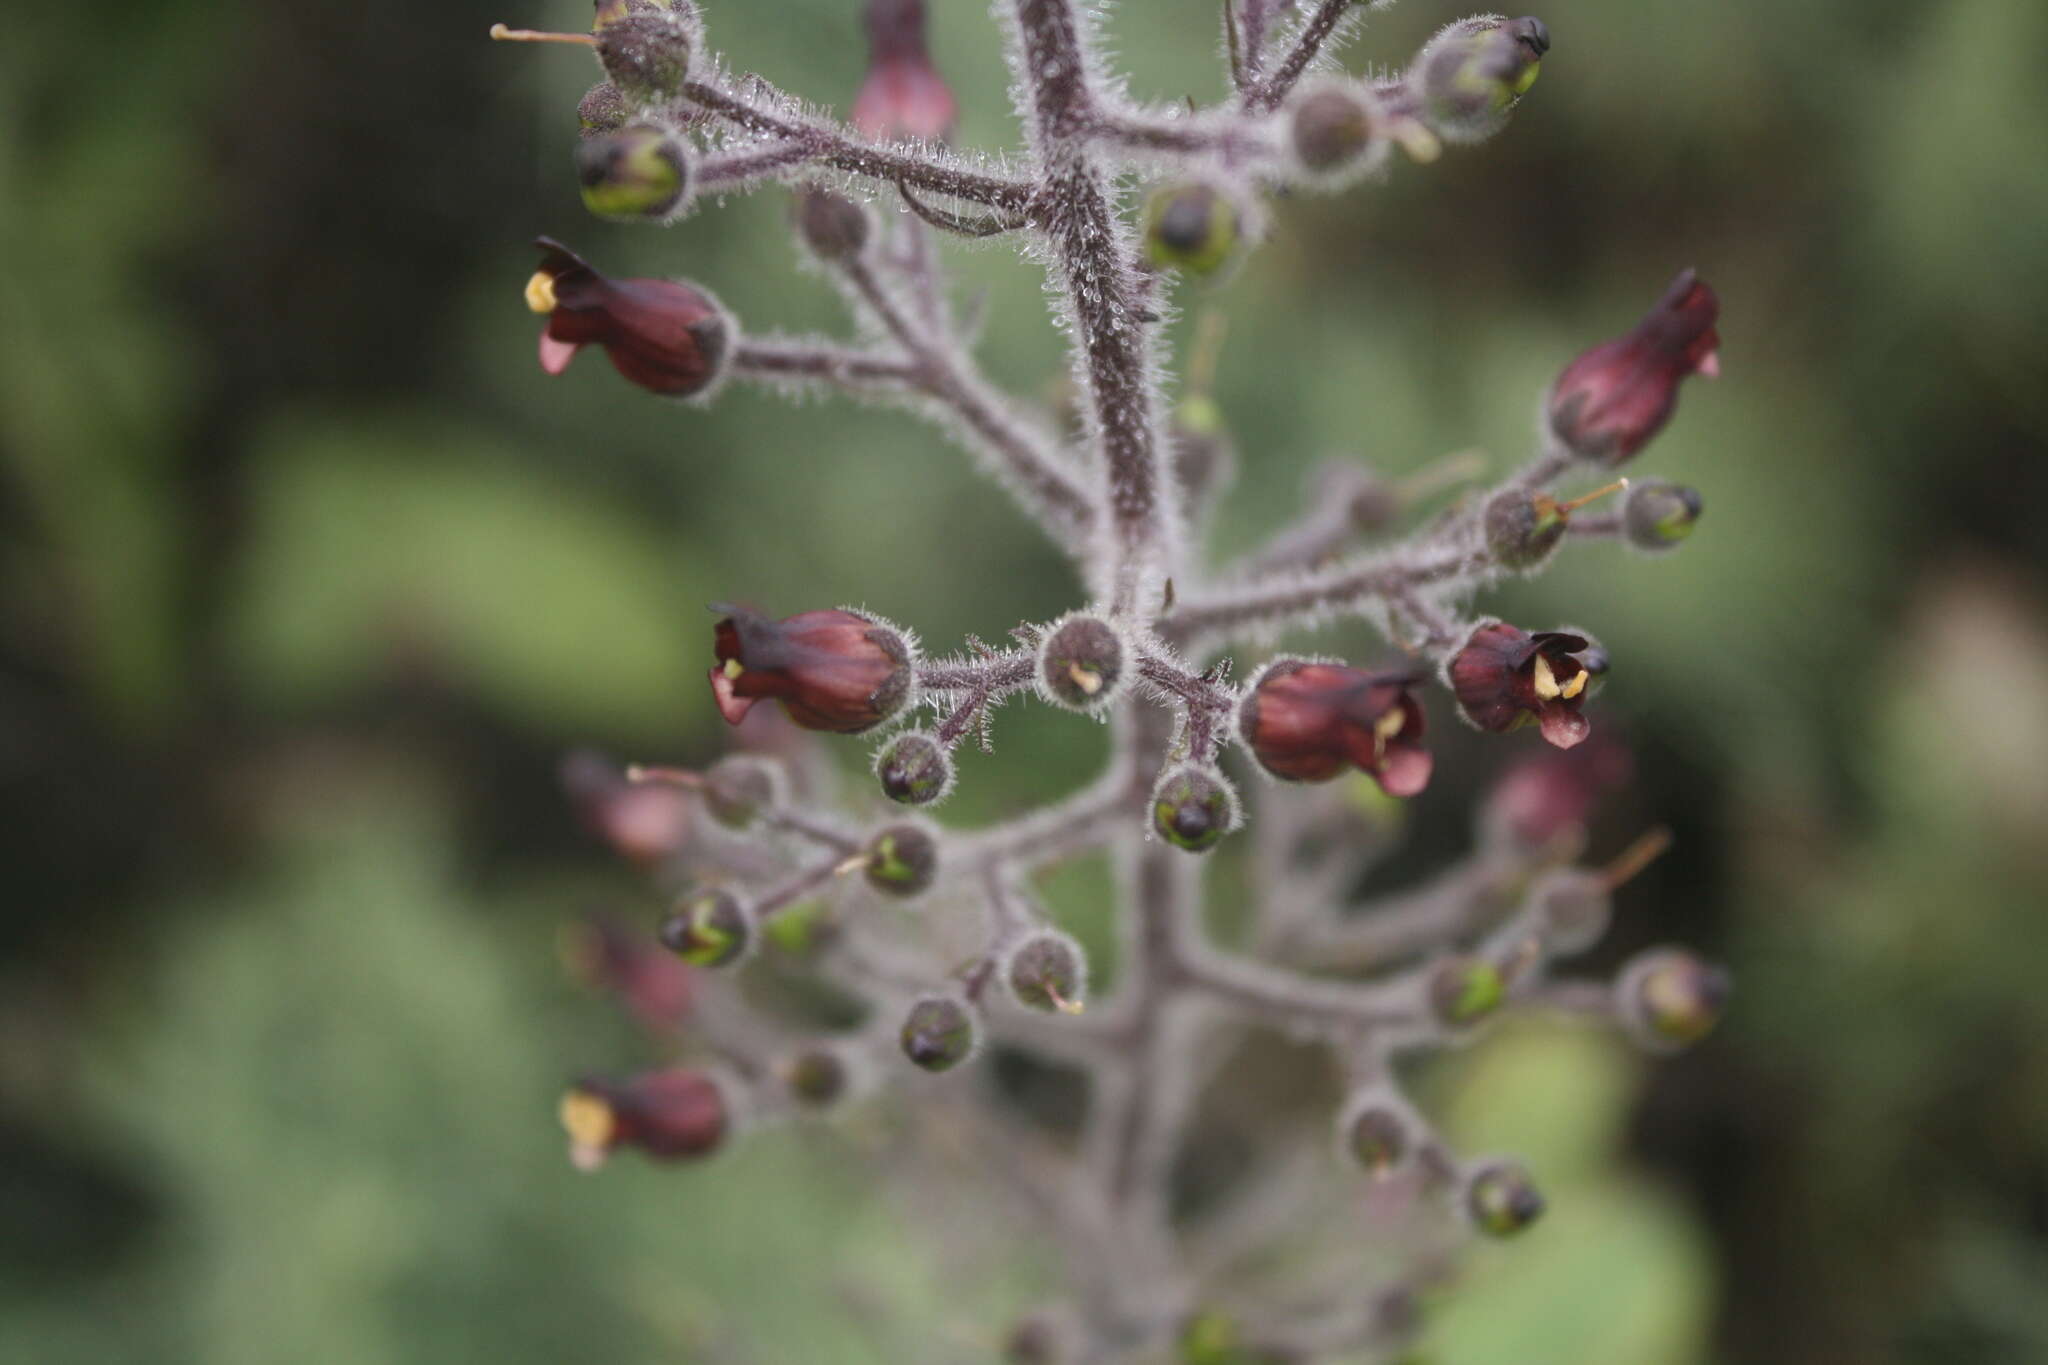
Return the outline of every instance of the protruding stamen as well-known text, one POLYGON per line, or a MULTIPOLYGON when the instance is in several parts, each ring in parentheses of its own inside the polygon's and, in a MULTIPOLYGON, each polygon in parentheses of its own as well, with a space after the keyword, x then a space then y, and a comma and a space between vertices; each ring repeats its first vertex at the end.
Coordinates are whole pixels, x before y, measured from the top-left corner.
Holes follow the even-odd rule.
POLYGON ((675 767, 632 764, 626 767, 624 774, 626 781, 635 784, 665 784, 695 790, 703 788, 704 776, 693 771, 675 767))
POLYGON ((1556 509, 1559 513, 1567 515, 1599 499, 1616 492, 1625 491, 1629 486, 1629 480, 1624 477, 1584 494, 1577 498, 1556 504, 1556 509))
POLYGON ((1100 691, 1103 685, 1103 678, 1099 672, 1087 668, 1075 661, 1068 666, 1068 675, 1085 694, 1092 697, 1100 691))
POLYGON ((548 32, 511 28, 500 22, 492 25, 488 35, 495 41, 574 44, 596 47, 596 40, 592 35, 548 32))
POLYGON ((1590 672, 1581 667, 1572 678, 1559 687, 1559 696, 1566 701, 1578 698, 1590 681, 1590 672))
POLYGON ((1562 692, 1547 657, 1539 653, 1535 658, 1532 670, 1532 685, 1538 697, 1544 700, 1557 700, 1562 692))
POLYGON ((1607 864, 1602 874, 1605 886, 1611 891, 1633 879, 1671 847, 1674 841, 1672 831, 1666 826, 1657 826, 1647 831, 1607 864))
POLYGON ((525 287, 525 298, 527 305, 532 312, 543 315, 551 314, 558 305, 553 275, 546 271, 537 271, 530 278, 525 287))
POLYGON ((832 876, 843 877, 865 870, 875 862, 875 856, 865 849, 847 857, 832 868, 832 876))
POLYGON ((1068 1015, 1079 1015, 1085 1012, 1085 1002, 1080 1000, 1071 1000, 1065 997, 1051 984, 1047 983, 1043 988, 1057 1010, 1068 1015))

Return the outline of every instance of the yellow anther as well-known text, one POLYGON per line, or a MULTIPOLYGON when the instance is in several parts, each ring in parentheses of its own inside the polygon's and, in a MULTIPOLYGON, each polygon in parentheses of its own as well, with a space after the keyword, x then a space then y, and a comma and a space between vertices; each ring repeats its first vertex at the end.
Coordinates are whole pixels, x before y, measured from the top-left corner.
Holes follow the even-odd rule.
POLYGON ((723 674, 729 680, 736 681, 745 673, 745 666, 738 658, 727 660, 723 666, 723 674))
POLYGON ((563 1095, 559 1108, 560 1120, 577 1151, 593 1151, 601 1153, 609 1147, 616 1132, 616 1119, 610 1105, 603 1099, 584 1090, 572 1089, 563 1095))
POLYGON ((1103 680, 1100 674, 1076 662, 1069 665, 1068 672, 1070 677, 1083 693, 1091 697, 1100 691, 1103 685, 1103 680))
POLYGON ((1532 674, 1533 687, 1538 697, 1545 700, 1553 700, 1559 698, 1563 690, 1559 685, 1547 658, 1539 653, 1535 658, 1532 674))
POLYGON ((1574 677, 1564 684, 1559 691, 1562 698, 1567 700, 1577 698, 1587 685, 1590 678, 1589 671, 1581 667, 1574 677))
POLYGON ((525 297, 527 305, 532 312, 544 315, 552 313, 558 307, 554 284, 554 277, 546 271, 536 271, 525 286, 525 297))

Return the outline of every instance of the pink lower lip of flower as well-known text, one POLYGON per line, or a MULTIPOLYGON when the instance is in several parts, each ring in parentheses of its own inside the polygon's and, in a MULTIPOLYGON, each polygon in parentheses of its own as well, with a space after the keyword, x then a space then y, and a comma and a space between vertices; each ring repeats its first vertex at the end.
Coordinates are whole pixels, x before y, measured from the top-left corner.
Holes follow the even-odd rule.
POLYGON ((562 374, 581 348, 580 344, 560 341, 542 331, 539 340, 539 358, 542 370, 552 377, 562 374))
POLYGON ((759 698, 741 697, 735 690, 733 681, 722 665, 709 670, 709 676, 715 702, 722 718, 731 726, 740 724, 759 698))

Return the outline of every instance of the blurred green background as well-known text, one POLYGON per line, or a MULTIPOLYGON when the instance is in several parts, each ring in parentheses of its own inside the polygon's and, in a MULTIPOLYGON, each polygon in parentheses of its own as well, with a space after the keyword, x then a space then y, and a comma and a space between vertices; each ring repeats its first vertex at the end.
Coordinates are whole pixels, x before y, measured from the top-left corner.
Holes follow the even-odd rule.
MULTIPOLYGON (((644 1061, 645 1046, 556 964, 557 926, 594 903, 649 916, 648 896, 573 827, 553 774, 569 745, 696 763, 724 742, 701 681, 706 602, 739 595, 780 611, 862 600, 942 643, 1058 612, 1076 596, 1062 565, 935 435, 898 414, 731 391, 709 412, 654 402, 593 357, 543 382, 520 293, 537 231, 561 236, 616 273, 688 273, 759 329, 839 326, 831 291, 793 268, 780 191, 713 206, 665 233, 587 219, 568 168, 586 55, 485 43, 490 21, 581 28, 579 6, 508 11, 501 0, 240 6, 110 0, 21 10, 0 50, 0 904, 0 1354, 8 1361, 901 1360, 891 1319, 974 1360, 1032 1278, 944 1271, 942 1241, 862 1186, 859 1134, 782 1133, 685 1172, 623 1160, 594 1181, 569 1170, 549 1110, 565 1075, 644 1061)), ((1498 600, 1509 615, 1593 626, 1618 661, 1598 721, 1633 740, 1638 777, 1598 830, 1597 853, 1662 820, 1680 847, 1630 891, 1611 952, 1682 938, 1732 962, 1740 992, 1728 1027, 1693 1055, 1648 1066, 1583 1034, 1519 1030, 1464 1060, 1439 1099, 1461 1140, 1530 1153, 1554 1206, 1530 1241, 1485 1255, 1432 1332, 1440 1362, 2048 1361, 2048 536, 2048 156, 2048 7, 2016 0, 1555 0, 1544 76, 1504 136, 1342 197, 1276 203, 1272 239, 1228 287, 1184 300, 1230 318, 1219 396, 1244 450, 1216 543, 1238 550, 1290 515, 1313 460, 1354 453, 1397 473, 1473 445, 1502 465, 1522 455, 1536 393, 1577 348, 1621 330, 1688 263, 1721 291, 1724 381, 1689 387, 1680 419, 1640 466, 1702 488, 1708 516, 1682 554, 1653 564, 1595 544, 1498 600)), ((844 107, 862 71, 853 0, 707 5, 713 44, 785 87, 844 107)), ((1015 707, 950 815, 983 821, 1060 791, 1096 762, 1100 734, 1015 707)), ((1215 96, 1213 4, 1124 0, 1110 26, 1141 93, 1215 96)), ((1036 394, 1060 369, 1035 271, 991 248, 953 253, 967 288, 988 291, 987 366, 1036 394)), ((934 48, 964 103, 964 143, 1013 142, 992 24, 978 2, 942 0, 934 48)), ((1443 724, 1440 780, 1416 810, 1417 868, 1458 848, 1466 800, 1530 735, 1483 745, 1443 724)), ((1400 62, 1452 10, 1414 0, 1375 20, 1349 64, 1400 62)))

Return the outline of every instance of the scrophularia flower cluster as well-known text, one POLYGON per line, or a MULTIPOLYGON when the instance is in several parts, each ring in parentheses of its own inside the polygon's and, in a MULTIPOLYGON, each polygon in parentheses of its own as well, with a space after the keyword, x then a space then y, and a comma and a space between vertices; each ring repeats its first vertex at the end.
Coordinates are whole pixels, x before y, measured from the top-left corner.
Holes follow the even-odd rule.
MULTIPOLYGON (((1726 976, 1675 947, 1641 955, 1605 984, 1559 970, 1605 934, 1616 889, 1664 846, 1656 831, 1605 866, 1582 866, 1588 811, 1628 768, 1593 705, 1611 670, 1606 648, 1580 626, 1534 629, 1472 611, 1479 592, 1591 538, 1667 552, 1693 532, 1702 504, 1692 488, 1613 476, 1670 423, 1684 379, 1718 373, 1717 298, 1687 269, 1634 327, 1567 362, 1546 395, 1529 462, 1403 535, 1418 506, 1475 473, 1454 460, 1400 482, 1347 462, 1319 473, 1304 514, 1236 564, 1206 563, 1195 536, 1241 459, 1207 382, 1217 338, 1204 330, 1177 402, 1167 400, 1164 326, 1183 280, 1229 277, 1281 192, 1330 192, 1499 132, 1535 82, 1553 39, 1541 20, 1484 15, 1449 23, 1402 68, 1361 79, 1334 60, 1369 6, 1349 0, 1229 0, 1221 6, 1228 93, 1208 107, 1137 102, 1107 68, 1090 6, 1077 0, 993 0, 1026 133, 1023 149, 992 158, 950 147, 959 104, 929 52, 923 0, 867 0, 868 69, 843 122, 719 61, 690 0, 600 0, 588 36, 494 29, 495 37, 587 44, 604 77, 580 102, 576 176, 593 214, 660 223, 727 193, 786 188, 798 246, 839 283, 860 325, 856 341, 749 331, 700 283, 611 277, 547 237, 526 291, 548 375, 595 345, 631 386, 700 403, 731 382, 892 402, 942 426, 1071 559, 1087 595, 1079 609, 941 657, 869 609, 817 604, 785 617, 720 605, 708 645, 709 700, 741 733, 744 749, 706 769, 628 768, 579 754, 564 777, 586 824, 667 891, 669 910, 646 930, 593 921, 570 939, 572 964, 683 1052, 678 1064, 574 1084, 560 1110, 576 1164, 593 1169, 621 1147, 661 1160, 709 1158, 750 1130, 896 1095, 920 1115, 881 1165, 921 1193, 963 1147, 982 1156, 975 1194, 1006 1207, 989 1227, 1039 1226, 1068 1275, 1063 1290, 1017 1323, 978 1326, 1011 1361, 1295 1362, 1396 1353, 1418 1328, 1417 1294, 1445 1275, 1459 1239, 1519 1234, 1544 1211, 1537 1175, 1509 1158, 1458 1153, 1403 1092, 1397 1064, 1528 1009, 1596 1017, 1657 1052, 1698 1041, 1725 1005, 1726 976), (1252 1031, 1275 1029, 1325 1045, 1345 1083, 1328 1135, 1292 1134, 1191 1210, 1172 1197, 1175 1167, 1200 1143, 1203 1088, 1252 1031), (977 368, 935 244, 948 236, 1012 238, 1043 263, 1072 355, 1078 414, 1064 425, 991 384, 977 368), (1112 760, 1086 789, 1018 819, 979 829, 944 828, 925 814, 971 774, 1000 704, 1025 694, 1111 726, 1112 760), (1354 887, 1394 842, 1386 801, 1428 799, 1432 710, 1486 732, 1536 732, 1479 812, 1469 857, 1398 898, 1355 900, 1354 887), (1114 974, 1096 999, 1088 954, 1038 903, 1034 878, 1054 863, 1106 851, 1120 890, 1114 974), (1364 661, 1286 654, 1234 670, 1226 649, 1350 618, 1378 627, 1390 654, 1364 661), (991 1050, 1033 1059, 1082 1087, 1078 1113, 1025 1122, 979 1057, 991 1050), (1240 938, 1215 942, 1201 913, 1205 856, 1239 838, 1251 901, 1240 938), (870 797, 843 807, 806 732, 872 737, 870 797), (838 1006, 807 1012, 802 996, 742 989, 755 972, 815 982, 838 1006), (1227 766, 1265 774, 1248 802, 1227 766), (1302 1255, 1349 1275, 1300 1275, 1302 1255)), ((956 1359, 957 1348, 912 1331, 902 1359, 956 1359)))

